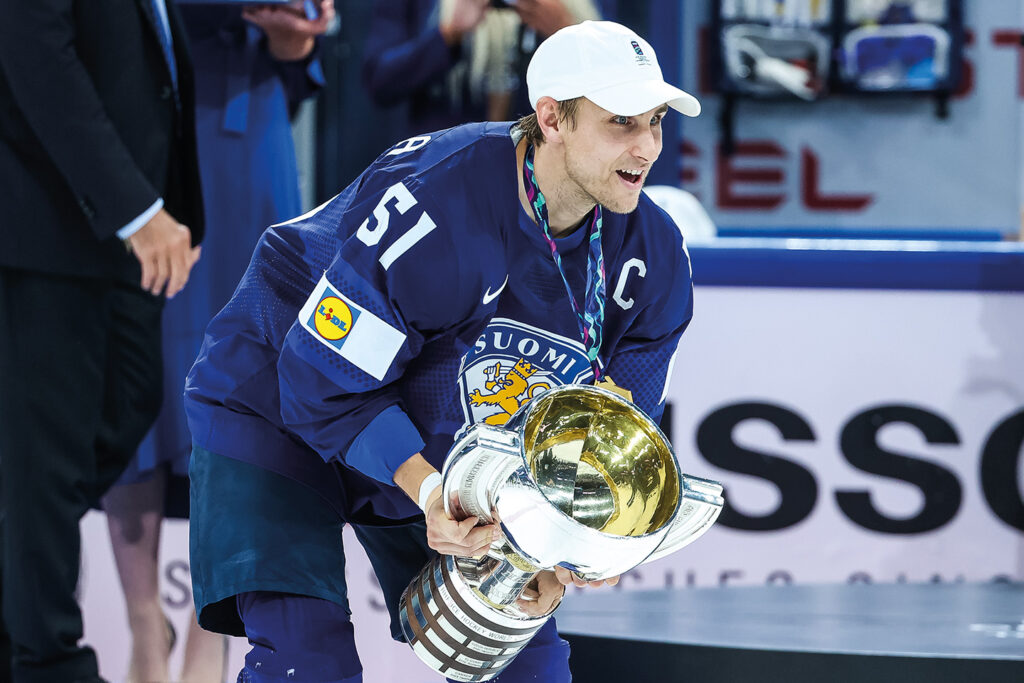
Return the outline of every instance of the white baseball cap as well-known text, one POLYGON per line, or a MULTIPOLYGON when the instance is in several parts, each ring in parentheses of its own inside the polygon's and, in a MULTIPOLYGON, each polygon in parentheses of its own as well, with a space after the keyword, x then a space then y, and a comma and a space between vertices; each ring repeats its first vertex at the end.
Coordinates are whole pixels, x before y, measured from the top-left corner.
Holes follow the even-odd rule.
POLYGON ((696 98, 680 89, 665 82, 653 48, 635 32, 617 23, 605 21, 587 21, 559 30, 539 45, 527 68, 527 82, 530 102, 535 109, 540 98, 548 95, 558 102, 583 96, 600 107, 620 116, 636 116, 665 104, 687 116, 697 116, 702 108, 696 98))

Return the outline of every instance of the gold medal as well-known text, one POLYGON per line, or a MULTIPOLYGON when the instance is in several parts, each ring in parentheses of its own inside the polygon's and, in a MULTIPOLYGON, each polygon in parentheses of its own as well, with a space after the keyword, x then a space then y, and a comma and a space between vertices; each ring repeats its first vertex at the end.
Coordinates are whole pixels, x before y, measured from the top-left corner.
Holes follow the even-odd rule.
POLYGON ((619 395, 631 402, 633 401, 631 392, 629 390, 619 386, 610 378, 610 376, 605 375, 605 376, 594 384, 599 388, 607 390, 619 395))

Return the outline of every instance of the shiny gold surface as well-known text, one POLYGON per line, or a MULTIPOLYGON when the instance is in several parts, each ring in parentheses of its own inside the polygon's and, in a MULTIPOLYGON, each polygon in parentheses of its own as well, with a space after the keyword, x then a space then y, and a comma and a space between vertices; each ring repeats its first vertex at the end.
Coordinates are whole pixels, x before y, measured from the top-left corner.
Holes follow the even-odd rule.
POLYGON ((564 513, 582 524, 609 534, 624 536, 639 536, 655 531, 668 522, 675 510, 680 496, 678 474, 670 448, 658 431, 637 408, 585 385, 537 397, 531 404, 531 412, 524 426, 524 447, 531 474, 549 501, 564 513))

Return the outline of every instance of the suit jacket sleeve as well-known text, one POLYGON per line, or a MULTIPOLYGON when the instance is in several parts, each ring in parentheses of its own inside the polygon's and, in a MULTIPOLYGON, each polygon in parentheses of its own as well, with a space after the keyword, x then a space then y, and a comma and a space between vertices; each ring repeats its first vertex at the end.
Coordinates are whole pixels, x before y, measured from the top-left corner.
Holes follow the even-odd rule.
POLYGON ((408 98, 416 91, 442 78, 461 56, 461 47, 450 48, 445 42, 436 23, 423 26, 410 27, 405 16, 409 3, 389 0, 374 3, 374 13, 370 31, 364 50, 363 79, 374 101, 381 106, 394 105, 408 98))
MULTIPOLYGON (((312 52, 304 59, 290 62, 274 61, 280 79, 283 85, 287 99, 289 115, 294 116, 303 102, 316 94, 327 84, 320 59, 321 41, 318 39, 312 52)), ((269 49, 264 42, 262 49, 269 59, 274 59, 269 54, 269 49)))
POLYGON ((111 237, 158 199, 160 195, 137 166, 108 116, 85 68, 76 53, 73 0, 0 0, 0 65, 10 85, 15 105, 22 113, 76 198, 97 238, 101 240, 111 237))

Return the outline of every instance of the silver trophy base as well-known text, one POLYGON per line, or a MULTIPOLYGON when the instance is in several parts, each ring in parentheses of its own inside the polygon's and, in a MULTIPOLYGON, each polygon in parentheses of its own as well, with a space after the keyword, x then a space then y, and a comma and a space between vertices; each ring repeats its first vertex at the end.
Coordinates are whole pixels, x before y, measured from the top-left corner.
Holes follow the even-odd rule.
POLYGON ((426 566, 407 588, 400 601, 400 617, 403 634, 419 658, 437 672, 455 681, 486 681, 499 674, 520 652, 550 617, 550 613, 541 617, 522 616, 488 602, 473 588, 459 569, 458 560, 451 556, 439 556, 426 566))

